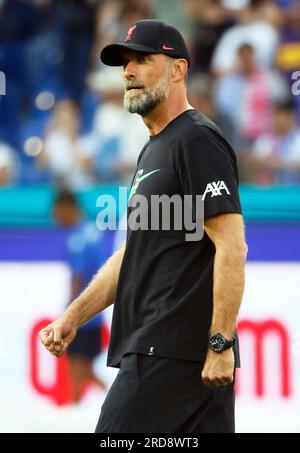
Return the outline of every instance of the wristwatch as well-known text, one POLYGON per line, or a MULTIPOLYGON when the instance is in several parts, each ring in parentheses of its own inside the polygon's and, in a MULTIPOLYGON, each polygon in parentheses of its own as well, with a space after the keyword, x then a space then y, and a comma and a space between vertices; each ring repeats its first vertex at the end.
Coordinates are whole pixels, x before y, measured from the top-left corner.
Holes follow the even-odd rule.
POLYGON ((227 340, 222 334, 218 333, 217 334, 210 336, 209 339, 208 345, 211 350, 217 353, 220 353, 234 346, 235 342, 235 338, 233 337, 232 336, 231 340, 227 340))

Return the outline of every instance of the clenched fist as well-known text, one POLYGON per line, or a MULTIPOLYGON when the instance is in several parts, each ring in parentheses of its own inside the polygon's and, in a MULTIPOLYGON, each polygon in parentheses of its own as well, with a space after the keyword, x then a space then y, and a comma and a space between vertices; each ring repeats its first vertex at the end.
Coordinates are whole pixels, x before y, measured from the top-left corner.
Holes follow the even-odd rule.
POLYGON ((210 350, 208 352, 203 370, 202 371, 202 379, 204 384, 212 388, 216 388, 222 386, 232 383, 234 379, 234 354, 232 348, 220 353, 216 353, 210 350))
POLYGON ((48 351, 52 354, 57 357, 61 357, 64 353, 69 345, 75 337, 77 331, 77 327, 69 319, 63 318, 59 318, 58 320, 50 324, 43 329, 39 332, 39 336, 42 343, 48 351))

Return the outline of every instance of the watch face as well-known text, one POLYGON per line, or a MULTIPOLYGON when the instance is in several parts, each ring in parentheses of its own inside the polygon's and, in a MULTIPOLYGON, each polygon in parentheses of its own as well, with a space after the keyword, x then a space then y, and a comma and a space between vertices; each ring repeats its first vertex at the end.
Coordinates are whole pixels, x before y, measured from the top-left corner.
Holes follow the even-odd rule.
POLYGON ((224 338, 220 335, 216 335, 212 337, 211 337, 209 341, 209 344, 210 348, 217 352, 219 351, 222 352, 225 346, 225 342, 224 338))

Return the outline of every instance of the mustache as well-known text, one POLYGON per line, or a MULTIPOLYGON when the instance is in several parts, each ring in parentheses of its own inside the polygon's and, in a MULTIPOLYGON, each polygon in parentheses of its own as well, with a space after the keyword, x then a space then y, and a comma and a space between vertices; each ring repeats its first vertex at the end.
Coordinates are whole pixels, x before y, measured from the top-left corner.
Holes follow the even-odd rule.
POLYGON ((143 86, 141 83, 135 82, 126 82, 125 85, 125 89, 127 90, 135 88, 144 88, 144 84, 143 86))

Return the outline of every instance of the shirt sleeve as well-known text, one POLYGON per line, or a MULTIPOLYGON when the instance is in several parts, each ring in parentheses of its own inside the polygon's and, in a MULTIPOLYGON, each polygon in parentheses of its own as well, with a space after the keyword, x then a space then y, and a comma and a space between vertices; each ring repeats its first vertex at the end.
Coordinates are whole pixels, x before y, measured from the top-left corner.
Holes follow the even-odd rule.
POLYGON ((195 213, 196 194, 204 204, 204 219, 223 213, 242 213, 238 189, 238 172, 235 155, 230 145, 222 135, 208 127, 204 126, 201 131, 201 135, 187 143, 180 151, 178 170, 179 179, 184 195, 192 195, 193 212, 195 213))

